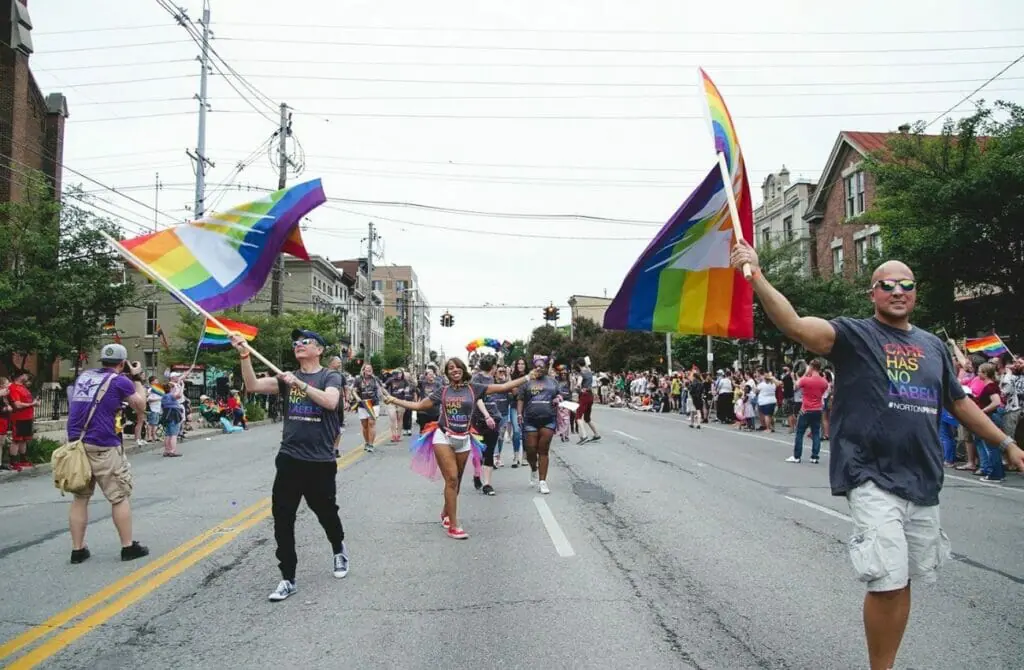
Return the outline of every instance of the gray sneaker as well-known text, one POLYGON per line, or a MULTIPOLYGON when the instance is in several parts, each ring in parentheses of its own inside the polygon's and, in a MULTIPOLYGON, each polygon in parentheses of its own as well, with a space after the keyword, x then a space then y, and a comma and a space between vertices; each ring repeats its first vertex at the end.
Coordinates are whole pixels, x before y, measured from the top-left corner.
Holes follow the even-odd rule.
POLYGON ((347 576, 349 569, 349 560, 344 543, 343 543, 341 552, 334 555, 333 570, 334 577, 340 579, 347 576))
POLYGON ((297 592, 297 588, 294 582, 286 580, 282 580, 276 589, 268 597, 269 600, 275 602, 282 601, 297 592))

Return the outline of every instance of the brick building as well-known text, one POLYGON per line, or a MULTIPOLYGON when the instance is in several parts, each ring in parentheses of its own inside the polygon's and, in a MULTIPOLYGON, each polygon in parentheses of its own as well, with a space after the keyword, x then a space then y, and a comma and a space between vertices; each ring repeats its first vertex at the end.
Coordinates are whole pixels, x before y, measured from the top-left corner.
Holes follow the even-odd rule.
MULTIPOLYGON (((838 272, 849 278, 855 275, 859 267, 866 263, 870 249, 882 249, 879 227, 856 224, 856 219, 873 205, 875 197, 875 181, 873 176, 863 169, 863 161, 869 155, 884 155, 887 150, 888 142, 896 133, 841 131, 836 141, 804 217, 810 228, 812 238, 810 263, 815 274, 826 278, 838 272)), ((909 126, 901 126, 900 133, 909 132, 909 126)))
POLYGON ((0 69, 0 202, 20 201, 25 195, 26 177, 30 170, 38 170, 48 178, 54 195, 58 198, 61 190, 64 130, 68 114, 67 101, 61 93, 43 94, 36 82, 29 66, 29 59, 33 51, 31 35, 32 27, 26 0, 0 0, 0 69))

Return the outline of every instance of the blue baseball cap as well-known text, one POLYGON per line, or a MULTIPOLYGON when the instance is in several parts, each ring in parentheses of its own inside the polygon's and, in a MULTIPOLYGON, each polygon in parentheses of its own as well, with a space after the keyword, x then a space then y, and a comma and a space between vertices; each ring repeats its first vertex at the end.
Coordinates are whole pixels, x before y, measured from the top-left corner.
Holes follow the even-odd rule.
POLYGON ((299 329, 294 329, 291 333, 291 338, 293 342, 303 338, 308 338, 316 340, 320 346, 326 348, 326 343, 323 337, 314 331, 299 329))

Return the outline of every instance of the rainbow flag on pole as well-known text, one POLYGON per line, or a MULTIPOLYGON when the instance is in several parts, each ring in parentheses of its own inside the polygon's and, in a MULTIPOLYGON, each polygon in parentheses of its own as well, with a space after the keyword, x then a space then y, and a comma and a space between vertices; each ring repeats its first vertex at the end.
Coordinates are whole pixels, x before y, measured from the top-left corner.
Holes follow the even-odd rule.
POLYGON ((258 327, 218 317, 218 321, 229 330, 224 330, 209 320, 206 321, 203 333, 199 342, 199 347, 203 349, 220 349, 230 347, 229 332, 234 331, 242 335, 246 340, 251 342, 258 335, 258 327))
POLYGON ((977 338, 968 338, 965 342, 965 348, 968 353, 979 353, 989 357, 995 357, 1009 352, 1009 350, 997 334, 993 333, 992 334, 977 338))
POLYGON ((211 213, 199 220, 120 242, 121 246, 146 265, 137 269, 144 273, 150 270, 158 274, 202 308, 210 312, 226 309, 243 303, 258 293, 266 281, 278 254, 283 252, 307 260, 308 254, 303 244, 298 223, 309 211, 326 201, 320 180, 312 180, 265 196, 222 213, 211 213))
MULTIPOLYGON (((753 337, 753 289, 741 274, 731 267, 729 261, 734 239, 734 230, 722 175, 716 164, 701 183, 669 220, 633 265, 605 314, 604 325, 607 329, 699 334, 748 339, 753 337)), ((749 241, 753 239, 753 214, 749 183, 734 126, 720 94, 705 73, 701 71, 717 151, 725 155, 732 181, 743 237, 749 241)))

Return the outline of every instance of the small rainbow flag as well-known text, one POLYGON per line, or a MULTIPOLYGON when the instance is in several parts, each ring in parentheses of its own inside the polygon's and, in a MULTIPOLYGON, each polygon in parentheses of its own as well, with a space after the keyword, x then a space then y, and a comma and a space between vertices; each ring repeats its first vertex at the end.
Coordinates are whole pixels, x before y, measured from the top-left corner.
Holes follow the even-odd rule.
POLYGON ((225 331, 207 318, 199 344, 201 349, 218 349, 230 347, 229 332, 232 331, 240 333, 247 341, 251 341, 258 335, 258 327, 222 318, 217 319, 229 330, 225 331))
POLYGON ((121 246, 143 263, 138 269, 144 273, 156 273, 204 309, 211 312, 236 306, 252 298, 263 286, 279 253, 285 253, 308 260, 308 254, 303 244, 298 223, 310 211, 327 200, 319 180, 314 180, 271 193, 260 199, 221 213, 212 213, 195 222, 177 226, 120 242, 121 246))
POLYGON ((1009 350, 998 335, 994 333, 993 334, 977 338, 968 338, 965 342, 965 348, 968 353, 979 353, 991 357, 998 356, 1009 352, 1009 350))

